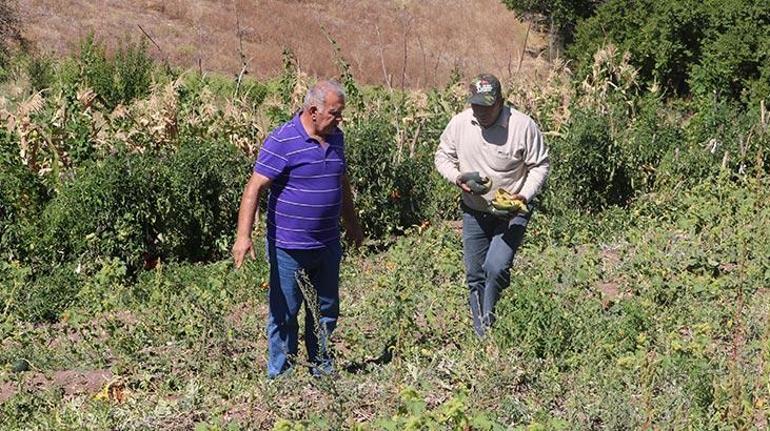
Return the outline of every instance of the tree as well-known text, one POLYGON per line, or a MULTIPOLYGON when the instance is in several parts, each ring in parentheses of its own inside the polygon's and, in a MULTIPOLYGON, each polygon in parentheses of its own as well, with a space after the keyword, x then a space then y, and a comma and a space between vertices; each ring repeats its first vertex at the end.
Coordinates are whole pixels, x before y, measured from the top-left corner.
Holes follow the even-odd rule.
POLYGON ((683 96, 724 97, 733 100, 762 99, 770 94, 770 29, 770 9, 768 0, 682 0, 673 2, 666 0, 608 0, 599 6, 592 17, 580 21, 574 34, 574 42, 568 49, 568 55, 580 65, 577 74, 580 78, 590 73, 594 52, 611 43, 618 47, 621 52, 628 51, 643 83, 661 85, 669 96, 683 96))
POLYGON ((541 24, 548 25, 553 49, 560 50, 563 46, 572 42, 575 28, 578 22, 582 19, 592 16, 598 5, 605 0, 501 0, 508 8, 529 19, 535 19, 541 24))

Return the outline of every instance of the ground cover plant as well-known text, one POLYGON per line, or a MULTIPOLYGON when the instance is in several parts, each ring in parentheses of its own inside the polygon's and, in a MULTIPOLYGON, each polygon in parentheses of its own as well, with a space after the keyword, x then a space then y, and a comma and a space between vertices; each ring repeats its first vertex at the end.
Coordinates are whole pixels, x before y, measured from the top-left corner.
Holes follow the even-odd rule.
POLYGON ((363 251, 346 250, 342 278, 342 316, 335 336, 337 375, 312 379, 301 364, 291 375, 270 381, 265 372, 266 265, 263 255, 234 272, 228 254, 241 190, 265 133, 295 112, 310 81, 287 49, 282 74, 273 80, 240 82, 144 62, 146 46, 128 41, 120 55, 108 55, 92 37, 74 56, 58 59, 15 57, 0 106, 0 429, 360 429, 766 429, 768 425, 770 232, 768 113, 762 100, 676 99, 643 83, 632 55, 609 44, 596 52, 582 77, 556 64, 547 81, 507 81, 507 100, 539 121, 552 149, 553 169, 549 184, 534 208, 533 222, 500 305, 498 323, 487 339, 475 339, 467 311, 455 190, 433 172, 433 153, 443 126, 465 103, 462 76, 440 89, 406 91, 358 85, 343 52, 336 51, 340 77, 350 96, 345 125, 352 182, 360 216, 370 238, 363 251), (125 70, 141 80, 125 81, 125 70))

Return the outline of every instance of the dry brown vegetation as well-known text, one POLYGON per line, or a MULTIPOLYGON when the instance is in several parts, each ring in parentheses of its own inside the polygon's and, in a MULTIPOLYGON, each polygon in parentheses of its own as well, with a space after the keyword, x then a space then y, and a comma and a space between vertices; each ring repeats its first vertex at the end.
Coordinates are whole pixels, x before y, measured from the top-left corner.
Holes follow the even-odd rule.
MULTIPOLYGON (((301 68, 310 75, 327 76, 336 74, 332 47, 326 35, 337 41, 358 82, 374 84, 390 83, 394 87, 427 87, 445 83, 454 69, 465 75, 491 70, 502 78, 510 78, 516 73, 527 26, 497 0, 479 0, 471 2, 459 0, 341 0, 337 1, 269 0, 237 0, 225 1, 203 0, 20 0, 19 4, 26 36, 42 50, 62 54, 76 49, 78 40, 91 32, 113 46, 127 37, 142 38, 141 26, 157 43, 163 52, 152 46, 153 55, 160 59, 167 56, 172 63, 187 68, 197 68, 199 63, 204 70, 236 74, 240 69, 238 28, 250 75, 260 78, 274 76, 282 69, 282 50, 289 47, 296 54, 301 68)), ((530 33, 520 72, 530 77, 547 73, 547 52, 542 34, 530 33)))

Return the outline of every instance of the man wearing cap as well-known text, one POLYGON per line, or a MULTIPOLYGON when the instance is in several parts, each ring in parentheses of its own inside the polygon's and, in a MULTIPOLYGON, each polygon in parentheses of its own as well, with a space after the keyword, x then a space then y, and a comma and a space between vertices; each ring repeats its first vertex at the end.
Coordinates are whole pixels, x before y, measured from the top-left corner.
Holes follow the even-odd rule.
POLYGON ((327 342, 336 325, 339 312, 339 272, 342 253, 340 241, 340 216, 345 224, 347 238, 357 246, 361 244, 363 235, 354 209, 350 185, 346 175, 343 134, 339 128, 345 106, 345 94, 340 84, 334 81, 321 81, 307 91, 302 111, 270 133, 261 147, 250 179, 244 191, 238 217, 237 238, 232 250, 235 266, 239 268, 246 256, 254 257, 251 235, 260 193, 269 190, 266 220, 267 257, 270 263, 267 372, 271 379, 291 369, 298 349, 298 313, 304 299, 306 303, 305 324, 305 343, 313 375, 328 374, 334 370, 327 342), (307 300, 299 286, 308 281, 317 299, 317 310, 310 310, 307 300))
POLYGON ((481 74, 471 81, 469 102, 471 107, 453 117, 440 137, 440 144, 435 155, 435 166, 442 176, 462 190, 461 206, 463 214, 463 250, 473 327, 477 335, 482 338, 495 320, 495 306, 503 289, 510 284, 510 270, 514 256, 522 240, 531 215, 530 211, 511 209, 498 209, 490 205, 499 188, 526 204, 541 191, 549 172, 548 151, 539 128, 530 117, 504 104, 499 80, 491 74, 481 74))

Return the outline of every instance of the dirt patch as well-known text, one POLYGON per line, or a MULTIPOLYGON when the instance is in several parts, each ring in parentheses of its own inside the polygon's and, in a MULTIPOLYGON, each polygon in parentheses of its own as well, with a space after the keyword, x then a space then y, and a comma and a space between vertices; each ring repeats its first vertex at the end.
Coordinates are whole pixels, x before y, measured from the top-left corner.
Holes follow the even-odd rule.
POLYGON ((233 306, 230 311, 225 317, 225 321, 237 329, 241 329, 249 319, 259 315, 260 320, 264 313, 263 307, 259 307, 255 304, 251 302, 245 302, 233 306))
POLYGON ((621 258, 620 247, 607 247, 602 249, 601 254, 602 265, 604 271, 608 272, 613 270, 619 266, 621 262, 621 258))
POLYGON ((16 392, 17 385, 13 382, 4 382, 0 384, 0 404, 11 398, 16 392))
POLYGON ((629 293, 622 290, 620 284, 616 282, 605 282, 599 284, 596 289, 600 295, 602 306, 605 310, 611 307, 612 305, 629 296, 629 293))
MULTIPOLYGON (((69 370, 57 371, 50 375, 38 372, 27 373, 23 377, 22 384, 25 389, 31 391, 44 391, 52 389, 57 389, 62 391, 68 397, 85 394, 95 394, 113 379, 114 375, 110 370, 87 370, 83 371, 69 370)), ((20 385, 15 382, 5 382, 0 385, 0 403, 5 402, 16 394, 20 385)))

